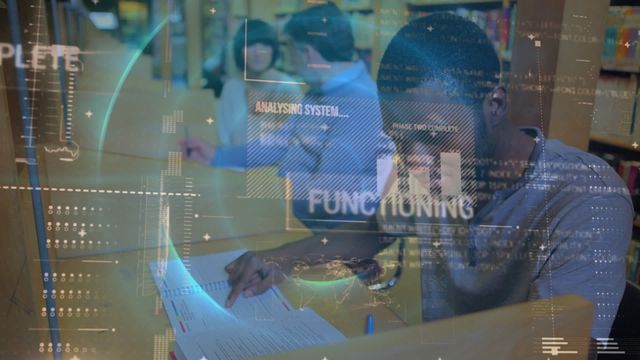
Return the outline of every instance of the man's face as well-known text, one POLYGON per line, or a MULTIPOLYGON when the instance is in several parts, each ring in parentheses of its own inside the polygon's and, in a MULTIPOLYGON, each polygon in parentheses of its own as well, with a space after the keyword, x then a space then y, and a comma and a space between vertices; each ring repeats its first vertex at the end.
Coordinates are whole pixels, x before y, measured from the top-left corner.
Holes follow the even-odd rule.
POLYGON ((289 38, 287 42, 292 63, 296 73, 303 78, 304 81, 311 84, 317 83, 320 80, 316 70, 311 66, 313 62, 310 57, 308 45, 294 41, 293 39, 289 38))
POLYGON ((247 47, 247 67, 250 72, 254 74, 260 74, 269 69, 271 65, 273 58, 273 49, 270 45, 261 43, 256 43, 247 47))
POLYGON ((448 166, 446 159, 451 157, 447 154, 459 154, 463 166, 461 177, 469 179, 476 172, 469 168, 479 158, 485 158, 489 156, 486 145, 487 139, 483 116, 476 106, 465 104, 449 96, 444 86, 437 82, 427 82, 419 87, 409 90, 395 101, 382 104, 386 123, 391 120, 392 126, 388 133, 394 140, 399 156, 409 172, 418 177, 428 172, 429 186, 432 193, 438 193, 442 186, 442 179, 446 177, 448 166))

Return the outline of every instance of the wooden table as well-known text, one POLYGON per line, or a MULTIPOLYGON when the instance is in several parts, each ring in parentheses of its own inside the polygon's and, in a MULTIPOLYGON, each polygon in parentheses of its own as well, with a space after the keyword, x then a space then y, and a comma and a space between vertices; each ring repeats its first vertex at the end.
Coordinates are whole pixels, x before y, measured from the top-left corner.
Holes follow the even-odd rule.
MULTIPOLYGON (((213 169, 189 163, 182 164, 182 176, 163 176, 163 191, 174 196, 154 195, 158 184, 145 183, 144 179, 160 179, 161 171, 168 166, 164 161, 107 153, 100 158, 96 153, 85 151, 75 163, 48 163, 45 197, 45 207, 51 204, 54 211, 46 215, 53 228, 47 233, 51 240, 52 270, 49 281, 55 281, 57 314, 59 321, 63 358, 94 359, 165 359, 173 346, 174 337, 148 269, 149 262, 174 252, 183 258, 244 247, 253 250, 273 247, 308 236, 308 231, 284 231, 285 199, 242 198, 247 174, 213 169), (170 206, 169 223, 162 223, 164 205, 170 206), (62 228, 65 222, 79 224, 74 230, 62 228), (176 196, 186 190, 199 196, 176 196), (192 187, 185 188, 185 178, 192 179, 192 187), (232 224, 225 216, 238 218, 232 224), (72 212, 76 206, 87 211, 72 212), (212 239, 204 240, 203 234, 210 234, 212 239), (66 206, 70 206, 71 214, 64 213, 66 206), (57 222, 62 224, 60 230, 54 230, 57 222), (88 233, 81 237, 79 233, 83 228, 88 233), (188 231, 191 235, 188 242, 184 237, 188 231), (171 236, 162 236, 164 229, 171 236), (58 214, 57 205, 63 206, 58 214)), ((375 314, 377 332, 404 327, 405 323, 388 307, 395 301, 389 293, 372 293, 355 278, 332 281, 321 281, 326 272, 322 267, 282 284, 281 289, 293 305, 310 307, 334 325, 348 337, 364 335, 366 314, 375 314)), ((44 317, 39 306, 34 326, 46 340, 48 308, 44 317)), ((268 184, 275 186, 283 181, 275 176, 275 169, 263 169, 259 175, 268 184)), ((32 274, 39 278, 38 261, 33 261, 32 274)), ((333 268, 333 272, 349 273, 344 269, 333 268)), ((36 301, 44 306, 43 298, 36 301)))
MULTIPOLYGON (((84 358, 80 352, 78 358, 103 359, 164 359, 173 342, 172 332, 147 267, 149 253, 155 253, 157 249, 145 249, 114 254, 68 259, 56 265, 59 272, 78 274, 92 274, 90 282, 84 281, 84 287, 91 290, 93 300, 75 301, 82 304, 79 317, 73 307, 70 318, 67 314, 59 318, 63 344, 69 342, 72 347, 87 348, 90 356, 84 358), (85 307, 89 307, 89 316, 85 317, 85 307), (93 261, 88 263, 82 260, 93 261)), ((376 330, 380 332, 407 326, 384 304, 384 298, 369 291, 355 278, 326 282, 299 279, 282 284, 281 289, 295 307, 306 306, 312 308, 350 338, 364 334, 366 316, 370 313, 374 314, 376 321, 376 330)), ((235 249, 240 243, 249 247, 262 237, 255 237, 197 244, 193 245, 192 255, 235 249)), ((291 234, 282 233, 266 236, 277 241, 291 238, 291 234)), ((76 281, 73 287, 79 289, 83 287, 76 281)), ((314 279, 314 275, 310 273, 308 279, 314 279)), ((60 300, 59 304, 64 304, 64 300, 60 300)), ((65 288, 60 284, 59 289, 65 288)))

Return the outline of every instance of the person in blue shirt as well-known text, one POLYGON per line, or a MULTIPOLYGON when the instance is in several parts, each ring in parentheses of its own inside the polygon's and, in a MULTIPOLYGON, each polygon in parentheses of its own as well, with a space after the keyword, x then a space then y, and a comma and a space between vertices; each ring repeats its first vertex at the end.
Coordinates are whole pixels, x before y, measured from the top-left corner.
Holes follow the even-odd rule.
MULTIPOLYGON (((364 226, 346 225, 331 232, 332 242, 321 244, 322 234, 265 251, 246 253, 226 266, 232 288, 227 305, 232 305, 238 295, 253 296, 284 280, 298 264, 315 265, 337 260, 371 259, 396 239, 416 236, 420 254, 406 257, 406 261, 418 263, 421 271, 422 321, 431 321, 533 300, 547 299, 566 294, 578 294, 595 304, 591 333, 593 339, 608 338, 625 286, 625 254, 630 242, 634 210, 625 184, 609 165, 595 156, 546 137, 540 129, 515 127, 508 117, 509 100, 506 86, 502 83, 500 62, 492 44, 478 26, 456 15, 437 13, 410 22, 395 35, 382 58, 377 81, 385 131, 395 142, 399 164, 388 190, 375 213, 364 226)), ((543 314, 554 319, 553 301, 543 314)))
POLYGON ((249 115, 248 111, 247 96, 250 91, 261 91, 273 94, 286 93, 298 95, 302 92, 293 78, 287 74, 276 69, 275 65, 279 58, 279 45, 277 33, 273 27, 261 20, 252 19, 247 21, 239 27, 233 40, 233 59, 240 76, 236 77, 229 77, 225 82, 217 106, 217 122, 219 145, 225 146, 245 144, 247 139, 247 124, 249 115), (248 82, 243 80, 246 72, 246 77, 254 81, 248 82))
POLYGON ((354 40, 350 23, 345 15, 333 3, 329 2, 294 14, 284 29, 296 71, 311 89, 303 98, 254 92, 248 95, 249 112, 257 116, 250 118, 247 144, 215 147, 200 139, 186 139, 181 142, 182 151, 186 158, 209 166, 232 169, 277 166, 279 175, 291 181, 293 212, 306 226, 313 230, 330 228, 344 221, 362 221, 375 210, 377 188, 376 169, 377 159, 388 149, 378 145, 383 137, 382 123, 375 84, 362 61, 354 61, 354 40), (263 132, 262 128, 269 128, 268 115, 279 116, 284 113, 291 115, 283 125, 273 132, 263 132))

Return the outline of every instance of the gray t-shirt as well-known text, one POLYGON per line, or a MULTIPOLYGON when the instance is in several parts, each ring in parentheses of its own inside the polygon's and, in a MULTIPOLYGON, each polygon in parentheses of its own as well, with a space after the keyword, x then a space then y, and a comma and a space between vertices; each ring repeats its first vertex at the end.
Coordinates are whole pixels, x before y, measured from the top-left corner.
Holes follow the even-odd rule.
MULTIPOLYGON (((553 140, 546 140, 538 129, 522 129, 537 140, 526 171, 515 184, 495 192, 489 201, 470 219, 422 215, 402 219, 390 215, 378 216, 380 231, 397 236, 412 234, 419 238, 420 254, 423 321, 435 320, 541 298, 549 298, 565 294, 577 294, 591 301, 595 308, 592 338, 607 338, 625 287, 625 255, 631 238, 633 207, 625 184, 611 167, 599 158, 553 140)), ((554 311, 551 305, 547 311, 554 311)))

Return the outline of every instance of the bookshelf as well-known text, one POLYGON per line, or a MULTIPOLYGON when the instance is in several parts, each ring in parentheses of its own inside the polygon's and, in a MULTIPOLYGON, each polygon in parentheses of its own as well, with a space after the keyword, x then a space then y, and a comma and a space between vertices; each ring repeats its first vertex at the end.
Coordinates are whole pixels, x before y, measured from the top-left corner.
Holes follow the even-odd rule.
MULTIPOLYGON (((469 13, 490 10, 499 10, 513 7, 516 0, 418 0, 408 1, 386 0, 333 0, 348 15, 353 26, 357 55, 367 63, 373 77, 377 74, 379 60, 392 36, 411 19, 411 14, 420 9, 429 9, 433 11, 456 11, 456 9, 466 9, 469 13)), ((310 0, 246 0, 246 16, 273 22, 280 34, 291 14, 318 3, 310 0)), ((292 70, 283 38, 281 46, 282 61, 276 66, 291 74, 292 70)), ((508 64, 511 60, 511 54, 504 45, 498 51, 503 62, 508 64)))
POLYGON ((610 135, 598 134, 592 134, 590 138, 590 142, 594 143, 619 149, 626 153, 629 156, 636 156, 640 157, 640 147, 632 145, 635 143, 640 145, 640 142, 636 142, 630 137, 625 138, 623 137, 618 137, 610 135))
POLYGON ((637 157, 637 145, 640 141, 640 131, 638 121, 638 100, 640 85, 638 78, 640 71, 640 47, 638 41, 640 34, 640 6, 630 6, 631 2, 612 1, 608 13, 604 44, 602 54, 602 65, 598 88, 599 94, 595 101, 603 106, 617 105, 608 112, 598 112, 597 106, 593 121, 591 139, 596 147, 600 144, 605 144, 611 147, 616 147, 631 153, 626 153, 627 157, 637 157), (624 99, 620 99, 619 92, 608 92, 612 90, 623 90, 631 95, 624 99))
MULTIPOLYGON (((640 70, 640 47, 637 40, 640 35, 640 7, 632 7, 632 1, 611 1, 608 11, 602 53, 602 64, 597 89, 589 150, 605 159, 618 171, 625 181, 630 181, 623 171, 624 164, 634 164, 640 160, 640 132, 638 121, 638 91, 640 84, 638 77, 640 70)), ((640 209, 640 203, 637 199, 639 192, 635 184, 628 184, 634 200, 634 205, 637 214, 640 209)), ((640 217, 636 216, 634 223, 634 238, 640 237, 640 217)))
POLYGON ((474 1, 470 2, 460 1, 456 2, 452 1, 438 1, 434 2, 424 1, 411 1, 406 4, 407 21, 424 16, 434 12, 452 12, 472 21, 485 31, 492 42, 503 64, 503 71, 508 71, 515 34, 513 31, 516 25, 516 2, 508 0, 494 1, 474 1))
MULTIPOLYGON (((477 14, 491 12, 502 12, 506 10, 513 10, 517 2, 513 0, 413 0, 409 1, 378 0, 374 2, 375 14, 375 36, 372 48, 372 63, 371 72, 375 78, 379 66, 378 62, 391 39, 400 28, 414 18, 433 12, 444 11, 457 12, 461 15, 475 21, 482 28, 487 30, 486 19, 479 21, 477 14)), ((508 48, 509 40, 509 34, 500 45, 498 40, 503 29, 495 28, 493 33, 495 36, 496 48, 503 63, 503 69, 508 72, 512 59, 512 55, 508 48)), ((508 23, 508 29, 515 29, 515 13, 511 12, 514 17, 508 23)), ((500 16, 492 21, 495 23, 502 23, 504 17, 500 16)), ((491 39, 491 31, 487 31, 491 39)))
POLYGON ((638 59, 635 48, 633 54, 617 53, 612 56, 611 44, 627 42, 623 39, 614 39, 613 33, 619 32, 611 29, 611 20, 609 20, 605 36, 610 36, 605 41, 602 55, 603 59, 598 88, 599 95, 596 96, 596 108, 594 109, 593 130, 590 137, 589 151, 601 157, 611 165, 625 181, 629 189, 636 214, 633 223, 633 230, 632 241, 626 257, 627 270, 626 277, 630 282, 640 283, 640 211, 640 184, 637 177, 640 166, 640 139, 637 122, 638 118, 638 59), (630 92, 630 96, 619 96, 622 91, 630 92), (624 56, 624 61, 619 61, 620 55, 624 56), (598 107, 604 107, 603 111, 598 107))

